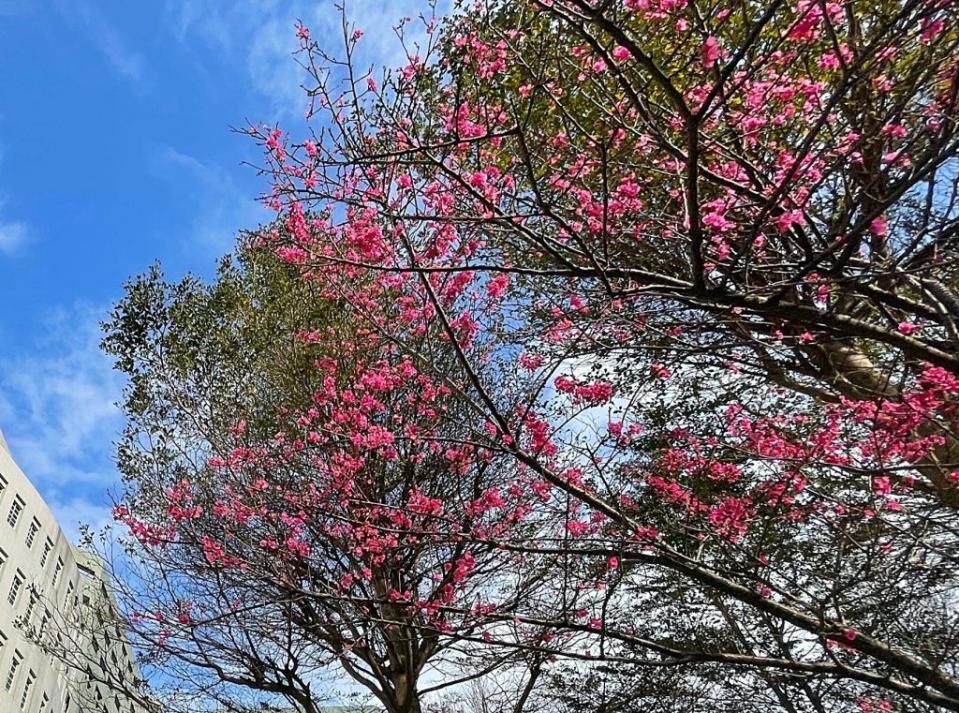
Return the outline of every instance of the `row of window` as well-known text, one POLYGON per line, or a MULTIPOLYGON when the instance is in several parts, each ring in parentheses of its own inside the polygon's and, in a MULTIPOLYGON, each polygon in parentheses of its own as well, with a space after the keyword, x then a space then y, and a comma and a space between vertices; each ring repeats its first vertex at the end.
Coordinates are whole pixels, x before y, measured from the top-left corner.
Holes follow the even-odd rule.
MULTIPOLYGON (((0 669, 0 678, 5 692, 12 695, 14 700, 18 700, 20 710, 25 711, 33 704, 34 689, 37 678, 36 672, 28 668, 25 674, 20 672, 23 667, 23 654, 16 648, 10 652, 9 662, 4 671, 0 669), (18 691, 16 686, 18 678, 22 679, 22 686, 18 691)), ((7 603, 13 608, 17 605, 26 584, 26 576, 22 570, 17 568, 12 577, 9 588, 5 594, 7 603)), ((17 528, 26 509, 25 500, 16 493, 6 513, 6 525, 13 529, 17 528)), ((41 530, 41 522, 34 516, 27 527, 24 541, 27 548, 32 549, 36 543, 41 530)), ((49 537, 45 537, 39 560, 40 567, 45 569, 55 544, 49 537)), ((50 700, 48 692, 41 692, 39 702, 33 710, 39 713, 48 713, 50 709, 50 700)), ((31 591, 25 614, 25 621, 29 622, 38 601, 37 593, 31 591)), ((57 557, 56 564, 51 583, 53 588, 57 586, 64 566, 62 557, 57 557)), ((6 648, 7 636, 0 631, 0 661, 6 648)), ((45 608, 39 631, 44 630, 51 616, 50 612, 45 608)), ((0 497, 7 489, 9 482, 0 474, 0 497)), ((8 557, 7 552, 0 548, 0 570, 6 564, 8 557)), ((66 701, 64 710, 68 709, 70 701, 66 701)), ((73 590, 72 581, 68 589, 73 590)))
MULTIPOLYGON (((16 528, 25 509, 25 502, 20 495, 16 495, 7 512, 6 522, 12 528, 16 528)), ((23 572, 18 569, 15 574, 7 594, 7 600, 11 606, 15 605, 25 579, 23 572)), ((41 530, 41 522, 34 516, 29 525, 25 537, 25 543, 28 549, 32 549, 41 530)), ((50 537, 45 537, 42 551, 39 560, 40 567, 45 568, 55 545, 50 537)), ((50 587, 55 588, 59 581, 64 565, 62 557, 57 557, 56 564, 50 587)), ((8 484, 5 478, 0 474, 0 497, 6 489, 8 484)), ((4 565, 7 559, 7 553, 0 547, 0 568, 4 565)), ((72 591, 72 582, 70 587, 72 591)))
MULTIPOLYGON (((16 495, 7 512, 6 522, 12 528, 16 528, 25 509, 25 502, 20 495, 16 495)), ((41 523, 36 517, 32 518, 25 537, 25 543, 28 549, 32 549, 41 528, 41 523)), ((43 555, 41 557, 41 566, 44 566, 47 559, 53 547, 53 543, 49 538, 45 539, 43 555)), ((0 474, 0 496, 6 489, 8 484, 5 478, 0 474)))
MULTIPOLYGON (((7 601, 12 606, 16 606, 20 592, 25 582, 25 574, 18 568, 15 572, 7 594, 7 601)), ((58 557, 51 582, 51 588, 55 589, 58 583, 64 567, 62 558, 58 557)), ((0 569, 7 562, 7 553, 0 547, 0 569)), ((71 581, 68 585, 67 596, 71 594, 74 588, 74 583, 71 581)), ((41 566, 45 566, 45 557, 41 562, 41 566)))
MULTIPOLYGON (((15 648, 11 655, 4 680, 4 691, 11 694, 16 698, 15 686, 20 671, 23 666, 23 654, 15 648)), ((32 700, 31 696, 37 679, 37 674, 32 669, 28 669, 22 686, 19 692, 19 707, 20 711, 26 711, 32 700)), ((50 698, 47 692, 42 692, 40 697, 39 705, 36 709, 37 713, 45 713, 49 710, 50 698)), ((7 638, 4 633, 0 631, 0 656, 6 648, 7 638)))
MULTIPOLYGON (((7 667, 4 682, 4 692, 16 694, 16 683, 23 665, 24 656, 18 649, 14 649, 7 667)), ((38 676, 32 669, 28 669, 23 685, 19 692, 19 705, 21 711, 28 711, 28 704, 32 703, 31 695, 38 676)), ((49 709, 50 698, 47 692, 42 692, 37 713, 46 713, 49 709)), ((86 684, 88 689, 94 687, 96 678, 88 664, 87 669, 88 678, 86 684)), ((6 648, 7 640, 6 635, 0 630, 0 659, 6 648)), ((120 712, 123 708, 120 696, 114 692, 113 701, 115 709, 120 712)), ((99 663, 102 675, 109 675, 105 659, 101 655, 99 663)), ((97 701, 101 702, 105 699, 98 684, 94 691, 97 701)), ((122 685, 125 677, 123 670, 118 670, 117 684, 122 685)), ((68 691, 64 703, 64 711, 69 710, 70 702, 70 695, 68 691)), ((134 711, 134 704, 129 701, 128 706, 130 713, 134 711)), ((133 674, 132 664, 127 664, 128 673, 133 674)), ((134 685, 139 687, 140 681, 134 677, 134 685)), ((111 653, 115 666, 117 662, 115 655, 111 653)))
MULTIPOLYGON (((14 690, 23 662, 23 656, 18 649, 13 649, 6 672, 0 667, 0 681, 8 693, 14 690)), ((16 607, 26 583, 26 575, 18 567, 14 573, 5 597, 11 607, 16 607)), ((6 524, 12 529, 16 529, 24 515, 26 508, 25 500, 17 493, 6 512, 6 524)), ((20 710, 25 711, 32 702, 31 696, 37 677, 31 668, 26 674, 19 692, 20 710)), ((33 548, 41 531, 41 522, 34 516, 27 527, 24 541, 28 550, 33 548)), ((40 567, 45 569, 55 546, 50 537, 45 537, 39 560, 40 567)), ((51 581, 51 589, 56 589, 64 567, 63 557, 56 557, 56 564, 51 581)), ((36 590, 30 590, 30 597, 25 613, 24 621, 29 623, 38 600, 36 590)), ((50 713, 48 693, 41 693, 39 707, 35 708, 36 713, 50 713)), ((44 608, 44 615, 38 631, 43 632, 50 618, 50 612, 44 608)), ((114 664, 123 680, 123 666, 118 662, 114 651, 109 652, 114 664)), ((8 481, 0 473, 0 499, 8 488, 8 481)), ((121 650, 128 674, 133 674, 132 664, 127 657, 125 648, 121 650)), ((2 659, 7 638, 0 630, 0 663, 2 659)), ((7 561, 8 554, 0 547, 0 572, 7 561)), ((69 602, 75 584, 72 580, 68 583, 66 601, 69 602)), ((62 710, 69 711, 70 701, 68 693, 62 710)), ((84 566, 77 564, 81 574, 86 574, 84 566)), ((101 655, 101 666, 106 670, 106 662, 101 655)), ((120 701, 118 697, 115 702, 116 708, 120 711, 120 701)), ((94 636, 94 648, 99 649, 94 636)), ((101 694, 97 689, 97 697, 102 700, 101 694)), ((105 636, 103 643, 110 644, 105 636)), ((121 635, 117 627, 118 641, 121 635)), ((5 594, 0 591, 0 598, 5 594)))

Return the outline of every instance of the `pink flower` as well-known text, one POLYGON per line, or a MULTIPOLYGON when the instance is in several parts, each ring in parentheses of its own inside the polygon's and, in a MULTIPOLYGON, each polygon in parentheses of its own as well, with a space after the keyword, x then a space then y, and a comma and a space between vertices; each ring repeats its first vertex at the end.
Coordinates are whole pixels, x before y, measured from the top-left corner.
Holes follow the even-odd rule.
POLYGON ((740 499, 733 497, 727 497, 711 508, 709 515, 709 521, 719 534, 734 542, 738 540, 741 535, 746 532, 748 519, 752 516, 753 512, 751 500, 747 498, 740 499))
POLYGON ((840 65, 840 61, 838 55, 834 52, 830 51, 823 54, 819 60, 820 69, 827 70, 837 69, 840 65))
POLYGON ((804 216, 802 211, 787 211, 778 216, 776 220, 777 229, 782 233, 787 233, 791 228, 794 225, 802 222, 804 216))
POLYGON ((489 281, 486 286, 487 293, 491 299, 497 299, 505 293, 510 283, 510 275, 505 273, 496 276, 489 281))
POLYGON ((870 231, 873 236, 878 237, 886 237, 888 229, 886 218, 883 216, 877 216, 870 224, 870 231))
POLYGON ((617 46, 613 49, 612 54, 613 58, 618 62, 623 62, 627 60, 631 57, 630 51, 624 47, 620 46, 617 46))
POLYGON ((612 556, 608 558, 607 562, 609 569, 616 570, 619 566, 619 560, 616 556, 612 556))
POLYGON ((919 326, 911 322, 907 321, 903 321, 898 324, 897 329, 899 332, 907 336, 912 334, 919 330, 919 326))
POLYGON ((883 134, 896 138, 903 138, 907 136, 908 132, 907 128, 900 124, 887 124, 882 129, 883 134))
POLYGON ((638 526, 634 534, 634 539, 641 540, 654 540, 658 538, 658 529, 654 526, 638 526))
POLYGON ((573 520, 566 523, 566 528, 572 537, 580 537, 588 531, 589 527, 586 523, 577 520, 573 520))
POLYGON ((541 367, 546 362, 546 358, 543 355, 524 353, 519 358, 519 363, 522 368, 529 370, 535 370, 541 367))
POLYGON ((888 495, 892 490, 891 482, 888 477, 883 476, 874 478, 873 483, 873 490, 876 495, 888 495))
POLYGON ((926 18, 923 22, 920 42, 924 44, 931 44, 939 34, 941 34, 945 27, 945 22, 941 19, 936 19, 926 18))
POLYGON ((713 36, 709 36, 706 40, 701 49, 702 58, 706 68, 710 68, 714 66, 717 61, 722 57, 722 51, 720 47, 717 38, 713 36))
POLYGON ((653 376, 657 378, 663 379, 667 379, 671 377, 671 373, 664 365, 657 363, 653 363, 650 368, 653 376))
POLYGON ((570 394, 575 402, 596 405, 609 401, 613 394, 613 385, 605 381, 587 382, 581 382, 569 376, 561 375, 553 381, 558 392, 570 394))
POLYGON ((701 222, 707 227, 717 232, 727 231, 736 226, 730 221, 720 212, 709 212, 704 215, 701 222))

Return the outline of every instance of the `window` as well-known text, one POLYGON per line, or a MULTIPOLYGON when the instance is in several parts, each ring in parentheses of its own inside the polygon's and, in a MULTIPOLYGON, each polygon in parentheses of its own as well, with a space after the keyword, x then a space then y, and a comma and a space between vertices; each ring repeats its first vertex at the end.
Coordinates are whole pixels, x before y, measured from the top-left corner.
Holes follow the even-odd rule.
POLYGON ((77 569, 79 574, 84 577, 91 580, 95 580, 96 578, 95 572, 93 570, 81 563, 77 563, 77 569))
POLYGON ((0 568, 5 563, 7 559, 7 555, 5 551, 1 548, 0 549, 0 568))
POLYGON ((20 516, 23 511, 25 503, 20 496, 16 496, 15 500, 11 505, 7 518, 7 522, 11 527, 15 527, 17 524, 20 516))
POLYGON ((29 622, 38 600, 38 598, 35 592, 31 590, 27 608, 25 616, 25 620, 29 623, 29 622))
POLYGON ((51 581, 51 585, 54 589, 56 587, 61 573, 63 568, 63 563, 62 558, 58 557, 54 573, 51 581))
POLYGON ((24 574, 19 570, 17 570, 13 578, 8 595, 8 601, 11 606, 15 605, 21 588, 24 581, 24 574))
POLYGON ((6 489, 8 484, 6 479, 1 475, 0 476, 0 497, 6 489))
POLYGON ((48 538, 46 538, 42 555, 40 559, 40 564, 41 568, 45 566, 50 553, 53 547, 52 541, 48 538))
POLYGON ((8 673, 5 684, 5 690, 10 691, 16 678, 17 671, 22 661, 23 656, 19 651, 15 650, 8 669, 8 673))
POLYGON ((47 693, 43 693, 41 698, 41 702, 38 711, 40 713, 44 713, 48 710, 49 704, 49 697, 47 693))
POLYGON ((24 686, 20 701, 20 706, 21 710, 25 710, 31 689, 36 679, 36 673, 31 669, 28 673, 27 679, 24 686))
POLYGON ((28 548, 32 548, 37 534, 40 528, 40 523, 35 517, 31 522, 27 533, 25 541, 28 548))

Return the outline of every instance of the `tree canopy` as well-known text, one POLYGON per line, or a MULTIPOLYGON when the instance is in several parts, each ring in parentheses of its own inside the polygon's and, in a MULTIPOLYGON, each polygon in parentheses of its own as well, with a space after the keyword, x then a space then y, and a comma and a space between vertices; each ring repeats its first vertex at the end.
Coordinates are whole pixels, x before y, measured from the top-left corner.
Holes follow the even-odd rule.
POLYGON ((300 139, 271 126, 248 129, 263 146, 276 223, 250 235, 240 269, 225 265, 215 285, 164 285, 156 273, 132 284, 105 342, 131 380, 126 407, 133 425, 119 452, 131 487, 116 516, 132 533, 131 551, 155 586, 129 588, 141 642, 199 677, 224 700, 243 688, 284 697, 306 711, 320 711, 319 672, 342 669, 392 713, 468 709, 479 695, 493 710, 698 711, 959 710, 956 613, 959 495, 956 115, 959 109, 958 8, 952 0, 825 1, 524 0, 470 3, 442 22, 425 16, 424 37, 403 66, 377 75, 352 60, 363 35, 345 20, 342 53, 319 46, 301 25, 299 61, 309 72, 310 134, 300 139))

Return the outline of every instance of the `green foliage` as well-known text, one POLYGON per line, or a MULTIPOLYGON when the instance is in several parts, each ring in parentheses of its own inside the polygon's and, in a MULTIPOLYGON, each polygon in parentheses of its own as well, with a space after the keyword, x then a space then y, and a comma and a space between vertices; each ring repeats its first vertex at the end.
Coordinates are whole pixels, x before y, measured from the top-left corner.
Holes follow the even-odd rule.
POLYGON ((126 294, 103 327, 105 336, 101 347, 116 360, 116 368, 129 378, 122 407, 129 421, 119 447, 120 467, 125 476, 143 483, 145 473, 185 457, 196 464, 220 443, 241 418, 251 435, 265 440, 284 427, 283 415, 307 403, 315 389, 317 348, 295 337, 319 324, 330 325, 330 311, 325 301, 312 294, 310 282, 301 279, 294 268, 247 240, 236 255, 222 258, 215 280, 209 286, 190 274, 176 282, 167 281, 159 265, 127 283, 126 294))

